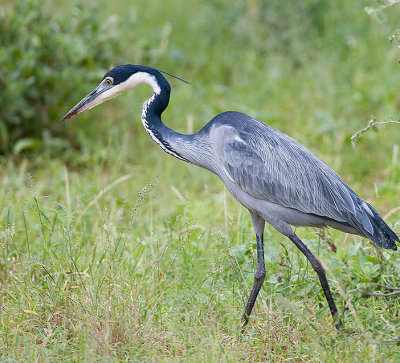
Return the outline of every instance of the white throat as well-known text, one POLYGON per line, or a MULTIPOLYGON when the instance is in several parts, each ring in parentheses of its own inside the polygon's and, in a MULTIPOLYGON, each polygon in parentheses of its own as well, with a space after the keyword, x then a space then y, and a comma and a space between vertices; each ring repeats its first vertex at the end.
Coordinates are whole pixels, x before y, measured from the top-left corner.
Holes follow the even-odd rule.
POLYGON ((120 94, 128 90, 136 88, 142 84, 147 84, 151 86, 155 95, 159 94, 161 91, 156 79, 155 76, 149 74, 144 72, 138 72, 131 75, 128 79, 113 87, 103 92, 96 98, 96 102, 90 108, 100 104, 108 100, 116 97, 120 94))
POLYGON ((118 94, 127 90, 136 88, 142 84, 147 84, 151 86, 154 92, 154 93, 159 94, 161 91, 156 79, 155 76, 148 74, 150 73, 142 72, 137 72, 133 74, 126 80, 113 88, 118 88, 118 94))

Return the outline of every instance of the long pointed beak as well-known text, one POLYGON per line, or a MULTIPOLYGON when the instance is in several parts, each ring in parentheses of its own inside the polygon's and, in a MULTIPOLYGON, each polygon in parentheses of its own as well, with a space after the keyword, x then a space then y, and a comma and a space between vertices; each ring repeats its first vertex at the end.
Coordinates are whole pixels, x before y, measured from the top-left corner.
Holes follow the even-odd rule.
POLYGON ((101 94, 103 90, 100 90, 100 86, 99 86, 95 89, 84 98, 77 104, 65 115, 61 121, 64 121, 73 117, 97 105, 102 102, 96 98, 101 94))
POLYGON ((63 121, 71 118, 108 100, 117 96, 121 91, 118 86, 110 85, 105 85, 104 83, 100 83, 100 85, 90 93, 69 111, 64 117, 61 121, 63 121))

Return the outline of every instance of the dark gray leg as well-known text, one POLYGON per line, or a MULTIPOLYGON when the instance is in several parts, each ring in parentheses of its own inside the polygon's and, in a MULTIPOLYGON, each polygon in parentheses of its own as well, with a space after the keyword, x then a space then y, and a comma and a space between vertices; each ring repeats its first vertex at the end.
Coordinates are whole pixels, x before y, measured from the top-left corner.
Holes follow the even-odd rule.
POLYGON ((260 235, 256 234, 257 248, 257 268, 255 274, 253 287, 251 292, 246 306, 245 311, 242 317, 243 326, 242 327, 242 334, 247 324, 250 315, 260 290, 263 284, 266 274, 264 258, 263 233, 260 235))
MULTIPOLYGON (((293 236, 288 236, 291 240, 301 251, 307 258, 311 264, 312 267, 318 276, 323 290, 330 309, 332 315, 335 321, 337 313, 337 309, 333 299, 329 285, 326 276, 325 272, 319 260, 298 237, 294 234, 293 236)), ((341 328, 342 323, 339 319, 335 325, 337 329, 341 328)))

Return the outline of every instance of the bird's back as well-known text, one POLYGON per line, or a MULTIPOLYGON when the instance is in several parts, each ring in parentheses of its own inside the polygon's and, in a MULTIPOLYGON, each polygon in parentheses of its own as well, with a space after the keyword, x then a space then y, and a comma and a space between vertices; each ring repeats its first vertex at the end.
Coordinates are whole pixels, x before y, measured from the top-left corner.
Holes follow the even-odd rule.
POLYGON ((354 232, 370 239, 380 247, 396 249, 395 241, 399 241, 398 237, 387 225, 372 206, 359 197, 337 174, 312 153, 300 144, 285 134, 242 113, 230 111, 217 115, 200 133, 206 133, 210 139, 211 147, 219 163, 214 163, 217 167, 213 171, 220 176, 223 181, 233 181, 233 188, 237 188, 258 200, 263 200, 276 205, 323 219, 325 224, 340 229, 354 232))

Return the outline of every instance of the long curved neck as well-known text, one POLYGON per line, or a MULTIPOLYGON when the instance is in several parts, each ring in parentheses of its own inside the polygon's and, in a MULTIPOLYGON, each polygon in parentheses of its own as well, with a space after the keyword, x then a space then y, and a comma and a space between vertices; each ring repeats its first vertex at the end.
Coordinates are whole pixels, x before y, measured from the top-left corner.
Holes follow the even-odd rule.
POLYGON ((168 105, 171 89, 169 84, 165 78, 158 72, 150 74, 148 72, 142 79, 141 83, 145 83, 149 85, 153 88, 153 96, 143 104, 141 119, 144 127, 152 139, 167 153, 181 160, 198 165, 207 169, 212 170, 212 162, 213 156, 207 136, 201 132, 190 135, 181 134, 167 127, 161 120, 161 115, 168 105))
POLYGON ((153 96, 143 104, 141 119, 144 127, 152 139, 167 153, 181 160, 196 164, 204 167, 203 163, 198 154, 198 148, 196 148, 196 134, 192 135, 187 135, 181 134, 167 127, 161 120, 161 115, 168 105, 171 89, 169 84, 165 78, 159 73, 145 78, 143 82, 149 84, 153 89, 153 96))
POLYGON ((141 119, 144 127, 151 138, 167 153, 181 160, 190 161, 184 157, 180 151, 184 145, 180 145, 190 136, 180 134, 170 129, 164 125, 161 119, 161 114, 169 104, 170 89, 169 85, 165 80, 166 84, 161 87, 159 83, 155 84, 150 84, 152 87, 154 92, 152 97, 146 101, 143 105, 141 119))

